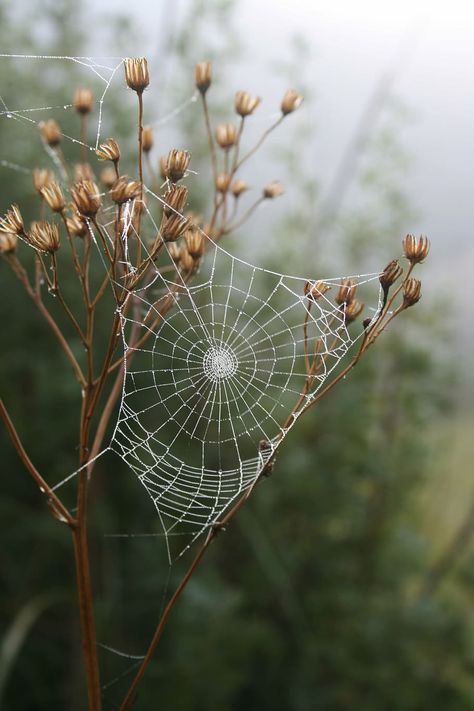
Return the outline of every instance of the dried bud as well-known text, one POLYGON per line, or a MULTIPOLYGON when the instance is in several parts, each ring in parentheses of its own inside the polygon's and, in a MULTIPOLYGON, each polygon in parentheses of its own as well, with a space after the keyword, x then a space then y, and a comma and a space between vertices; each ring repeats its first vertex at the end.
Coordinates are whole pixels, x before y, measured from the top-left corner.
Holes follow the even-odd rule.
POLYGON ((100 180, 107 188, 111 188, 114 184, 117 179, 117 176, 114 168, 110 167, 110 166, 103 169, 100 174, 100 180))
POLYGON ((326 283, 322 281, 311 282, 307 281, 304 287, 304 293, 307 298, 314 301, 318 299, 328 291, 331 287, 326 283))
POLYGON ((93 92, 89 89, 77 89, 74 94, 73 101, 73 105, 75 110, 80 114, 85 115, 91 111, 93 106, 93 92))
POLYGON ((192 256, 194 260, 198 260, 203 255, 204 249, 204 238, 200 230, 195 228, 191 228, 186 230, 184 236, 188 253, 192 256))
POLYGON ((420 300, 421 296, 421 283, 418 279, 411 278, 406 281, 404 288, 403 308, 407 308, 415 304, 420 300))
POLYGON ((188 225, 188 220, 187 218, 175 213, 168 216, 163 217, 160 227, 160 233, 161 237, 164 242, 172 242, 177 240, 183 233, 188 225))
POLYGON ((42 189, 41 194, 50 208, 55 212, 62 213, 65 207, 65 200, 60 186, 57 182, 53 181, 46 186, 42 189))
POLYGON ((54 179, 54 175, 51 171, 44 169, 35 168, 33 171, 33 182, 34 188, 40 195, 43 189, 54 179))
POLYGON ((169 255, 175 264, 179 264, 181 258, 181 254, 182 250, 181 249, 175 242, 171 242, 169 245, 168 250, 169 255))
POLYGON ((384 292, 384 293, 388 293, 389 288, 394 284, 401 275, 403 273, 403 269, 399 265, 398 260, 393 260, 388 263, 383 272, 379 278, 380 283, 384 292))
POLYGON ((344 309, 344 313, 345 323, 348 324, 352 323, 360 314, 364 308, 364 304, 359 303, 357 300, 353 300, 345 303, 344 309))
POLYGON ((403 247, 405 256, 412 264, 421 263, 428 255, 430 247, 430 243, 427 237, 422 236, 417 240, 415 236, 411 234, 408 234, 403 241, 403 247))
POLYGON ((198 263, 187 250, 183 249, 181 254, 180 263, 181 269, 183 273, 189 276, 193 274, 196 270, 198 266, 198 263))
POLYGON ((76 208, 79 213, 86 217, 95 217, 101 205, 101 196, 98 187, 93 181, 88 180, 84 180, 74 184, 74 185, 71 189, 71 194, 76 208))
POLYGON ((47 143, 47 145, 53 148, 58 146, 61 142, 62 136, 58 123, 53 119, 50 119, 45 122, 40 123, 40 128, 43 140, 47 143))
POLYGON ((163 212, 167 217, 177 213, 182 213, 186 205, 188 194, 188 189, 184 186, 172 185, 168 191, 165 194, 163 198, 164 205, 163 206, 163 212))
POLYGON ((162 180, 166 180, 167 178, 167 168, 168 156, 160 156, 159 161, 159 173, 162 180))
POLYGON ((145 58, 129 58, 124 60, 125 78, 128 87, 140 94, 147 88, 150 82, 147 61, 145 58))
POLYGON ((15 251, 18 243, 18 238, 16 234, 10 233, 0 233, 0 254, 7 254, 15 251))
POLYGON ((66 220, 67 229, 71 236, 83 237, 87 234, 88 230, 87 225, 82 218, 78 215, 74 215, 71 217, 67 217, 66 220))
POLYGON ((245 181, 238 179, 232 183, 231 187, 231 191, 234 197, 236 198, 240 197, 240 195, 249 189, 248 185, 245 181))
POLYGON ((231 180, 231 176, 227 174, 221 174, 216 177, 215 185, 217 192, 224 194, 228 192, 230 186, 231 180))
POLYGON ((100 145, 96 152, 97 157, 98 156, 99 160, 106 161, 108 160, 117 163, 120 159, 120 149, 116 139, 110 138, 100 145))
POLYGON ((88 163, 79 163, 74 165, 74 174, 75 182, 85 181, 83 180, 95 181, 95 175, 90 164, 88 163))
POLYGON ((238 139, 238 132, 236 127, 232 124, 222 124, 217 127, 216 132, 216 139, 219 146, 225 150, 229 150, 233 146, 235 145, 238 139))
POLYGON ((273 181, 264 187, 263 192, 263 197, 267 199, 273 199, 280 196, 284 193, 284 189, 282 185, 279 181, 273 181))
POLYGON ((210 62, 199 62, 195 67, 195 83, 197 88, 203 96, 206 93, 210 86, 212 81, 212 66, 210 62))
POLYGON ((116 180, 110 192, 112 200, 119 205, 139 197, 141 191, 141 187, 139 182, 131 180, 126 176, 122 176, 116 180))
POLYGON ((17 205, 13 204, 4 217, 0 219, 0 232, 5 233, 19 235, 24 235, 24 224, 22 216, 17 205))
POLYGON ((41 221, 39 222, 32 222, 27 237, 27 241, 31 246, 39 251, 52 253, 58 250, 60 243, 58 226, 47 222, 41 221))
POLYGON ((294 112, 301 104, 303 100, 303 96, 298 92, 292 89, 286 90, 286 92, 282 100, 281 105, 281 111, 285 116, 290 113, 294 112))
POLYGON ((245 117, 252 114, 261 102, 261 97, 252 97, 248 92, 244 91, 238 91, 235 96, 235 110, 241 117, 245 117))
POLYGON ((153 130, 151 126, 144 126, 142 132, 142 146, 144 153, 148 153, 152 150, 153 144, 153 130))
POLYGON ((355 300, 356 286, 351 278, 345 278, 341 283, 335 297, 335 302, 339 305, 348 304, 355 300))
POLYGON ((191 156, 189 152, 185 150, 172 149, 169 153, 166 162, 165 175, 171 182, 176 183, 184 177, 188 168, 191 156))

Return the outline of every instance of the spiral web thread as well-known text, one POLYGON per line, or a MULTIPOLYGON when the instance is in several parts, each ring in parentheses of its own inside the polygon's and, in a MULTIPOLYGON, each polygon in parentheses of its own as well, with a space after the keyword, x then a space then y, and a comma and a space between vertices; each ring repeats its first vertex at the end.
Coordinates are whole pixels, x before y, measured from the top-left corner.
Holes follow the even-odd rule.
MULTIPOLYGON (((252 265, 233 256, 205 234, 205 255, 199 272, 188 285, 164 246, 169 263, 147 275, 146 283, 130 293, 119 311, 125 362, 123 386, 118 417, 110 445, 99 454, 112 450, 126 462, 150 495, 161 522, 171 563, 169 536, 184 533, 191 535, 191 541, 215 524, 235 499, 252 486, 300 415, 301 408, 289 417, 306 384, 304 323, 307 318, 307 351, 319 360, 312 386, 302 399, 309 404, 362 333, 360 324, 355 337, 349 334, 343 309, 329 300, 343 277, 323 280, 334 289, 310 304, 304 293, 305 278, 292 277, 252 265), (172 306, 164 319, 159 317, 162 307, 172 306)), ((71 61, 93 72, 104 84, 94 145, 86 146, 93 151, 101 139, 104 98, 121 63, 105 65, 89 58, 59 57, 28 57, 18 55, 17 59, 58 60, 71 61)), ((71 105, 9 110, 2 95, 0 115, 37 130, 37 122, 31 114, 71 109, 71 105)), ((160 234, 156 220, 164 201, 146 186, 147 202, 142 218, 143 233, 160 234)), ((136 205, 132 202, 123 207, 127 216, 121 237, 127 260, 129 239, 134 239, 133 215, 136 205)), ((104 227, 112 246, 114 239, 114 212, 104 227)), ((359 283, 377 279, 378 273, 352 277, 359 283)), ((196 99, 192 96, 170 114, 170 119, 196 99)), ((24 168, 4 159, 4 168, 20 171, 24 168)), ((53 488, 58 488, 79 472, 75 472, 53 488)), ((126 264, 129 273, 134 265, 126 264)))

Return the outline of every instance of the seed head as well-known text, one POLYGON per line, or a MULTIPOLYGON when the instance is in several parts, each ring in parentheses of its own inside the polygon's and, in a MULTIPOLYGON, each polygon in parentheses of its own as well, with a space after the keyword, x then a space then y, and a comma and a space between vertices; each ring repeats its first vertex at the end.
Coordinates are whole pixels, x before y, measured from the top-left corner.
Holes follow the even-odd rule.
POLYGON ((184 235, 186 246, 188 253, 192 256, 194 260, 198 260, 203 255, 204 249, 204 238, 200 230, 192 227, 187 229, 184 235))
POLYGON ((145 58, 129 58, 124 60, 125 79, 128 87, 140 94, 147 88, 150 82, 147 61, 145 58))
POLYGON ((101 196, 97 185, 92 180, 81 180, 83 181, 76 182, 71 189, 71 194, 76 208, 80 215, 87 217, 95 217, 101 206, 101 196))
POLYGON ((182 213, 186 205, 188 194, 188 189, 184 186, 180 186, 173 184, 163 197, 164 204, 163 209, 164 214, 168 217, 177 213, 182 213))
POLYGON ((212 81, 212 66, 210 62, 199 62, 195 67, 195 83, 197 88, 203 96, 206 93, 210 86, 212 81))
POLYGON ((219 174, 216 178, 215 185, 217 192, 224 194, 228 192, 231 182, 231 176, 223 173, 224 174, 219 174))
POLYGON ((62 139, 62 134, 59 125, 54 119, 50 119, 45 122, 40 123, 40 128, 43 139, 47 145, 53 148, 58 146, 62 139))
POLYGON ((43 188, 50 183, 54 179, 54 175, 51 171, 44 169, 35 168, 33 171, 33 182, 34 188, 37 192, 41 194, 43 188))
POLYGON ((216 132, 216 139, 219 146, 225 150, 229 150, 233 146, 235 145, 238 139, 238 132, 236 126, 232 124, 222 124, 217 127, 216 132))
POLYGON ((144 126, 142 132, 142 146, 144 153, 148 153, 152 150, 153 144, 153 130, 151 126, 144 126))
POLYGON ((335 297, 335 302, 339 305, 346 304, 346 306, 350 303, 355 300, 356 286, 351 278, 345 278, 341 283, 335 297))
POLYGON ((191 156, 189 152, 185 150, 171 149, 166 160, 165 177, 169 179, 172 183, 176 183, 184 177, 188 168, 191 156))
POLYGON ((236 179, 232 184, 230 189, 234 197, 236 198, 240 197, 240 195, 249 189, 249 188, 248 184, 244 181, 240 179, 236 179))
POLYGON ((18 243, 18 238, 16 234, 10 233, 0 233, 0 254, 7 254, 15 251, 18 243))
POLYGON ((139 197, 141 190, 141 186, 139 182, 131 180, 126 176, 120 176, 114 183, 110 192, 111 197, 114 202, 119 205, 139 197))
POLYGON ((41 194, 52 211, 62 213, 65 208, 65 200, 60 186, 57 182, 53 180, 41 190, 41 194))
POLYGON ((413 278, 409 278, 404 285, 404 289, 403 308, 407 308, 415 304, 420 300, 421 296, 421 282, 418 280, 413 278))
POLYGON ((175 213, 168 216, 163 217, 160 227, 160 231, 161 237, 164 242, 174 242, 182 235, 189 223, 188 218, 184 217, 181 215, 175 213))
POLYGON ((71 236, 83 237, 87 234, 88 230, 87 225, 83 219, 79 215, 75 214, 72 216, 66 218, 67 229, 71 236))
POLYGON ((18 235, 24 235, 24 224, 22 216, 18 206, 14 203, 7 212, 4 217, 0 218, 0 232, 3 233, 18 235))
POLYGON ((91 166, 89 163, 79 163, 74 165, 74 176, 76 182, 87 180, 91 181, 95 181, 95 176, 91 166))
POLYGON ((116 164, 120 159, 121 155, 119 145, 115 139, 110 138, 100 145, 96 151, 96 155, 98 156, 99 160, 105 161, 109 160, 116 164))
POLYGON ((42 221, 34 222, 31 223, 30 229, 27 235, 27 241, 32 247, 39 251, 52 253, 58 250, 60 245, 59 231, 57 225, 42 221))
POLYGON ((325 294, 330 288, 330 285, 322 281, 317 281, 313 282, 307 281, 304 287, 304 293, 307 298, 313 301, 315 301, 325 294))
POLYGON ((92 110, 93 104, 93 92, 89 89, 82 89, 80 88, 75 91, 73 99, 73 104, 74 108, 79 114, 84 115, 88 114, 92 110))
POLYGON ((430 247, 430 243, 427 237, 421 235, 418 240, 413 234, 408 234, 403 241, 403 247, 405 256, 410 262, 413 265, 417 263, 421 263, 428 255, 430 247))
POLYGON ((170 258, 172 259, 175 264, 179 264, 181 257, 181 249, 175 242, 171 242, 169 245, 168 250, 170 258))
POLYGON ((244 91, 238 91, 235 96, 235 110, 241 117, 245 117, 252 114, 261 102, 261 97, 252 97, 248 92, 244 91))
POLYGON ((303 96, 295 90, 289 88, 286 92, 282 100, 281 105, 281 111, 284 116, 295 111, 301 104, 303 100, 303 96))
POLYGON ((272 181, 264 187, 263 192, 263 197, 266 199, 273 199, 280 196, 284 193, 284 189, 282 184, 278 181, 272 181))
POLYGON ((198 263, 187 250, 188 249, 183 249, 181 255, 180 260, 180 264, 182 272, 186 275, 192 275, 197 269, 198 263))
POLYGON ((396 282, 403 272, 403 269, 399 265, 398 260, 393 260, 387 264, 387 265, 379 278, 380 283, 384 292, 387 293, 391 286, 396 282))
POLYGON ((107 188, 111 188, 117 179, 116 173, 114 169, 110 166, 103 168, 100 174, 100 180, 107 188))
POLYGON ((355 299, 345 303, 344 310, 344 318, 346 324, 352 323, 359 316, 365 306, 355 299))

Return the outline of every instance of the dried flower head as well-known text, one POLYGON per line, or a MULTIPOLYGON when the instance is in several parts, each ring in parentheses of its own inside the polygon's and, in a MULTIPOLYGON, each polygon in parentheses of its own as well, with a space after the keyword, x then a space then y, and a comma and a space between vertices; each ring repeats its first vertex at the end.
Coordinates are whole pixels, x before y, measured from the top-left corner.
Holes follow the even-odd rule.
POLYGON ((217 192, 224 194, 228 192, 231 182, 231 176, 224 173, 217 176, 215 181, 215 185, 217 192))
POLYGON ((175 242, 171 242, 169 245, 168 250, 169 255, 175 264, 179 264, 181 257, 181 247, 176 244, 175 242))
POLYGON ((396 282, 403 272, 403 270, 400 266, 397 260, 393 260, 387 264, 387 265, 379 278, 380 283, 384 292, 387 293, 391 286, 396 282))
POLYGON ((201 62, 195 65, 195 83, 197 88, 203 96, 206 93, 210 86, 212 81, 212 66, 210 62, 201 62))
POLYGON ((186 246, 188 253, 192 256, 194 260, 198 260, 203 255, 204 249, 204 238, 201 232, 198 228, 192 227, 187 229, 184 235, 186 246))
POLYGON ((141 190, 141 186, 139 182, 131 180, 126 176, 120 176, 114 183, 110 192, 112 200, 117 204, 122 204, 139 197, 141 190))
POLYGON ((236 198, 240 197, 240 195, 249 189, 249 188, 248 184, 244 181, 240 179, 236 179, 232 184, 230 189, 234 197, 236 198))
POLYGON ((229 150, 233 146, 235 145, 238 139, 238 131, 235 125, 229 123, 227 124, 221 124, 217 127, 216 132, 216 139, 219 146, 225 150, 229 150))
POLYGON ((124 60, 125 79, 128 87, 140 94, 147 88, 150 82, 147 61, 145 58, 129 58, 124 60))
POLYGON ((80 215, 75 214, 72 216, 66 218, 66 224, 68 232, 72 236, 83 237, 87 234, 88 230, 87 225, 80 215))
POLYGON ((17 246, 18 240, 18 235, 11 233, 0 233, 0 254, 7 254, 15 251, 17 246))
POLYGON ((33 184, 34 188, 40 195, 43 189, 54 179, 54 175, 51 170, 35 168, 33 171, 33 184))
POLYGON ((407 308, 415 304, 420 300, 421 296, 421 281, 413 278, 409 278, 406 282, 404 286, 403 308, 407 308))
POLYGON ((73 105, 75 110, 81 115, 85 115, 91 111, 93 106, 93 92, 89 89, 80 88, 75 91, 73 99, 73 105))
POLYGON ((160 233, 161 237, 164 242, 171 242, 175 241, 183 234, 189 223, 188 218, 175 213, 168 216, 163 217, 160 227, 160 233))
POLYGON ((346 324, 352 323, 361 313, 364 307, 364 304, 362 304, 356 300, 353 300, 344 304, 344 318, 346 324))
POLYGON ((191 276, 197 269, 199 264, 198 260, 195 260, 193 256, 186 249, 182 249, 180 261, 181 271, 187 276, 191 276))
POLYGON ((142 132, 142 148, 145 153, 149 153, 152 149, 154 141, 153 130, 151 126, 144 126, 142 132))
POLYGON ((281 110, 284 116, 290 113, 294 112, 301 104, 303 100, 303 96, 295 90, 289 88, 286 92, 282 100, 281 105, 281 110))
POLYGON ((261 102, 261 97, 252 97, 248 92, 244 91, 238 91, 235 96, 235 110, 241 117, 245 117, 252 114, 261 102))
POLYGON ((173 184, 165 194, 163 198, 163 211, 166 216, 178 213, 182 213, 186 205, 188 197, 188 189, 184 186, 180 186, 173 184))
POLYGON ((165 177, 175 184, 184 177, 188 168, 191 156, 189 152, 185 150, 171 149, 166 160, 165 177))
POLYGON ((117 179, 116 171, 110 165, 101 171, 100 176, 101 181, 107 188, 111 188, 117 179))
POLYGON ((52 253, 58 250, 60 245, 59 231, 56 225, 43 221, 36 221, 31 223, 30 229, 27 235, 27 240, 30 245, 39 251, 52 253))
POLYGON ((41 194, 50 208, 55 212, 62 213, 65 208, 66 203, 60 186, 57 182, 53 180, 47 185, 42 189, 41 194))
POLYGON ((19 235, 24 235, 24 224, 22 216, 18 206, 14 203, 7 212, 4 217, 0 218, 0 232, 3 233, 19 235))
POLYGON ((58 146, 62 139, 62 134, 59 125, 54 119, 50 119, 45 122, 42 122, 38 125, 40 126, 41 134, 43 139, 47 145, 53 148, 58 146))
POLYGON ((307 281, 304 287, 304 293, 307 298, 313 301, 315 301, 325 294, 331 287, 330 285, 322 281, 317 281, 313 282, 307 281))
POLYGON ((272 181, 264 187, 263 192, 263 197, 267 199, 273 199, 280 196, 284 193, 284 189, 282 184, 278 181, 272 181))
POLYGON ((93 169, 89 163, 79 163, 74 165, 74 178, 76 182, 82 181, 84 180, 95 181, 95 175, 93 169))
POLYGON ((86 217, 95 217, 101 205, 101 196, 98 188, 94 181, 84 180, 75 183, 71 190, 72 198, 78 213, 86 217))
POLYGON ((354 301, 357 287, 352 279, 348 278, 343 279, 336 294, 335 298, 335 302, 339 305, 346 304, 346 305, 354 301))
POLYGON ((408 234, 403 241, 403 246, 405 257, 413 264, 422 262, 428 255, 430 248, 430 243, 427 237, 421 235, 418 240, 413 234, 408 234))
POLYGON ((163 181, 167 179, 167 168, 168 156, 163 156, 162 154, 159 159, 159 172, 160 176, 163 181))
POLYGON ((120 159, 121 154, 119 145, 115 139, 109 138, 96 149, 96 155, 98 156, 99 160, 106 161, 108 160, 117 163, 120 159))

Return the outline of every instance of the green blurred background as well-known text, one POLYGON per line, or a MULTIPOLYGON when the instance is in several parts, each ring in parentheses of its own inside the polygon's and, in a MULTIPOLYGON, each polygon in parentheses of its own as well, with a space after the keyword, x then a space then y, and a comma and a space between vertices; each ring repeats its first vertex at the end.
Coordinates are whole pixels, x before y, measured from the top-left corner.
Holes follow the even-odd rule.
MULTIPOLYGON (((419 272, 426 289, 419 306, 401 317, 344 384, 299 422, 280 453, 275 470, 214 546, 175 610, 139 696, 137 708, 182 711, 218 709, 372 710, 467 709, 474 708, 474 655, 472 601, 474 577, 474 486, 472 478, 472 380, 466 300, 456 290, 459 254, 434 245, 434 267, 429 259, 419 272), (443 280, 435 257, 438 248, 443 258, 443 280)), ((400 254, 400 237, 424 220, 409 175, 414 159, 404 141, 417 109, 394 91, 391 74, 382 72, 342 157, 331 185, 308 156, 310 141, 331 132, 310 66, 318 41, 300 34, 264 58, 270 73, 306 94, 305 108, 274 137, 249 177, 254 186, 279 176, 289 187, 274 212, 267 210, 228 244, 233 251, 290 273, 321 276, 370 271, 400 254)), ((67 531, 52 520, 1 427, 0 519, 2 528, 0 706, 9 709, 85 709, 71 542, 67 531)), ((143 653, 165 599, 184 571, 185 559, 169 568, 160 536, 113 537, 109 535, 159 531, 151 503, 128 470, 115 460, 100 461, 92 492, 91 537, 105 709, 117 708, 139 655, 143 653)), ((4 263, 0 263, 0 389, 34 462, 54 482, 75 469, 79 393, 59 350, 4 263)), ((192 95, 192 66, 201 59, 213 59, 217 77, 211 96, 215 115, 231 119, 233 92, 247 87, 245 69, 253 61, 237 0, 190 0, 162 26, 151 63, 153 92, 146 96, 148 119, 164 116, 192 95)), ((145 13, 100 14, 84 4, 28 1, 1 3, 0 28, 2 54, 126 56, 148 42, 156 44, 145 13)), ((11 108, 69 104, 75 87, 85 77, 66 62, 43 73, 36 62, 0 60, 0 93, 11 108)), ((190 187, 199 208, 209 193, 205 138, 200 113, 190 104, 156 131, 161 154, 176 145, 190 147, 198 177, 190 187)), ((25 166, 49 167, 35 128, 7 131, 1 114, 0 158, 25 166)), ((0 165, 1 211, 17 200, 29 219, 38 211, 29 175, 0 165)), ((123 146, 133 142, 134 106, 130 96, 111 90, 105 105, 105 133, 119 136, 123 146)), ((58 112, 64 131, 78 131, 72 114, 58 112)), ((251 76, 251 91, 267 96, 251 76)))

